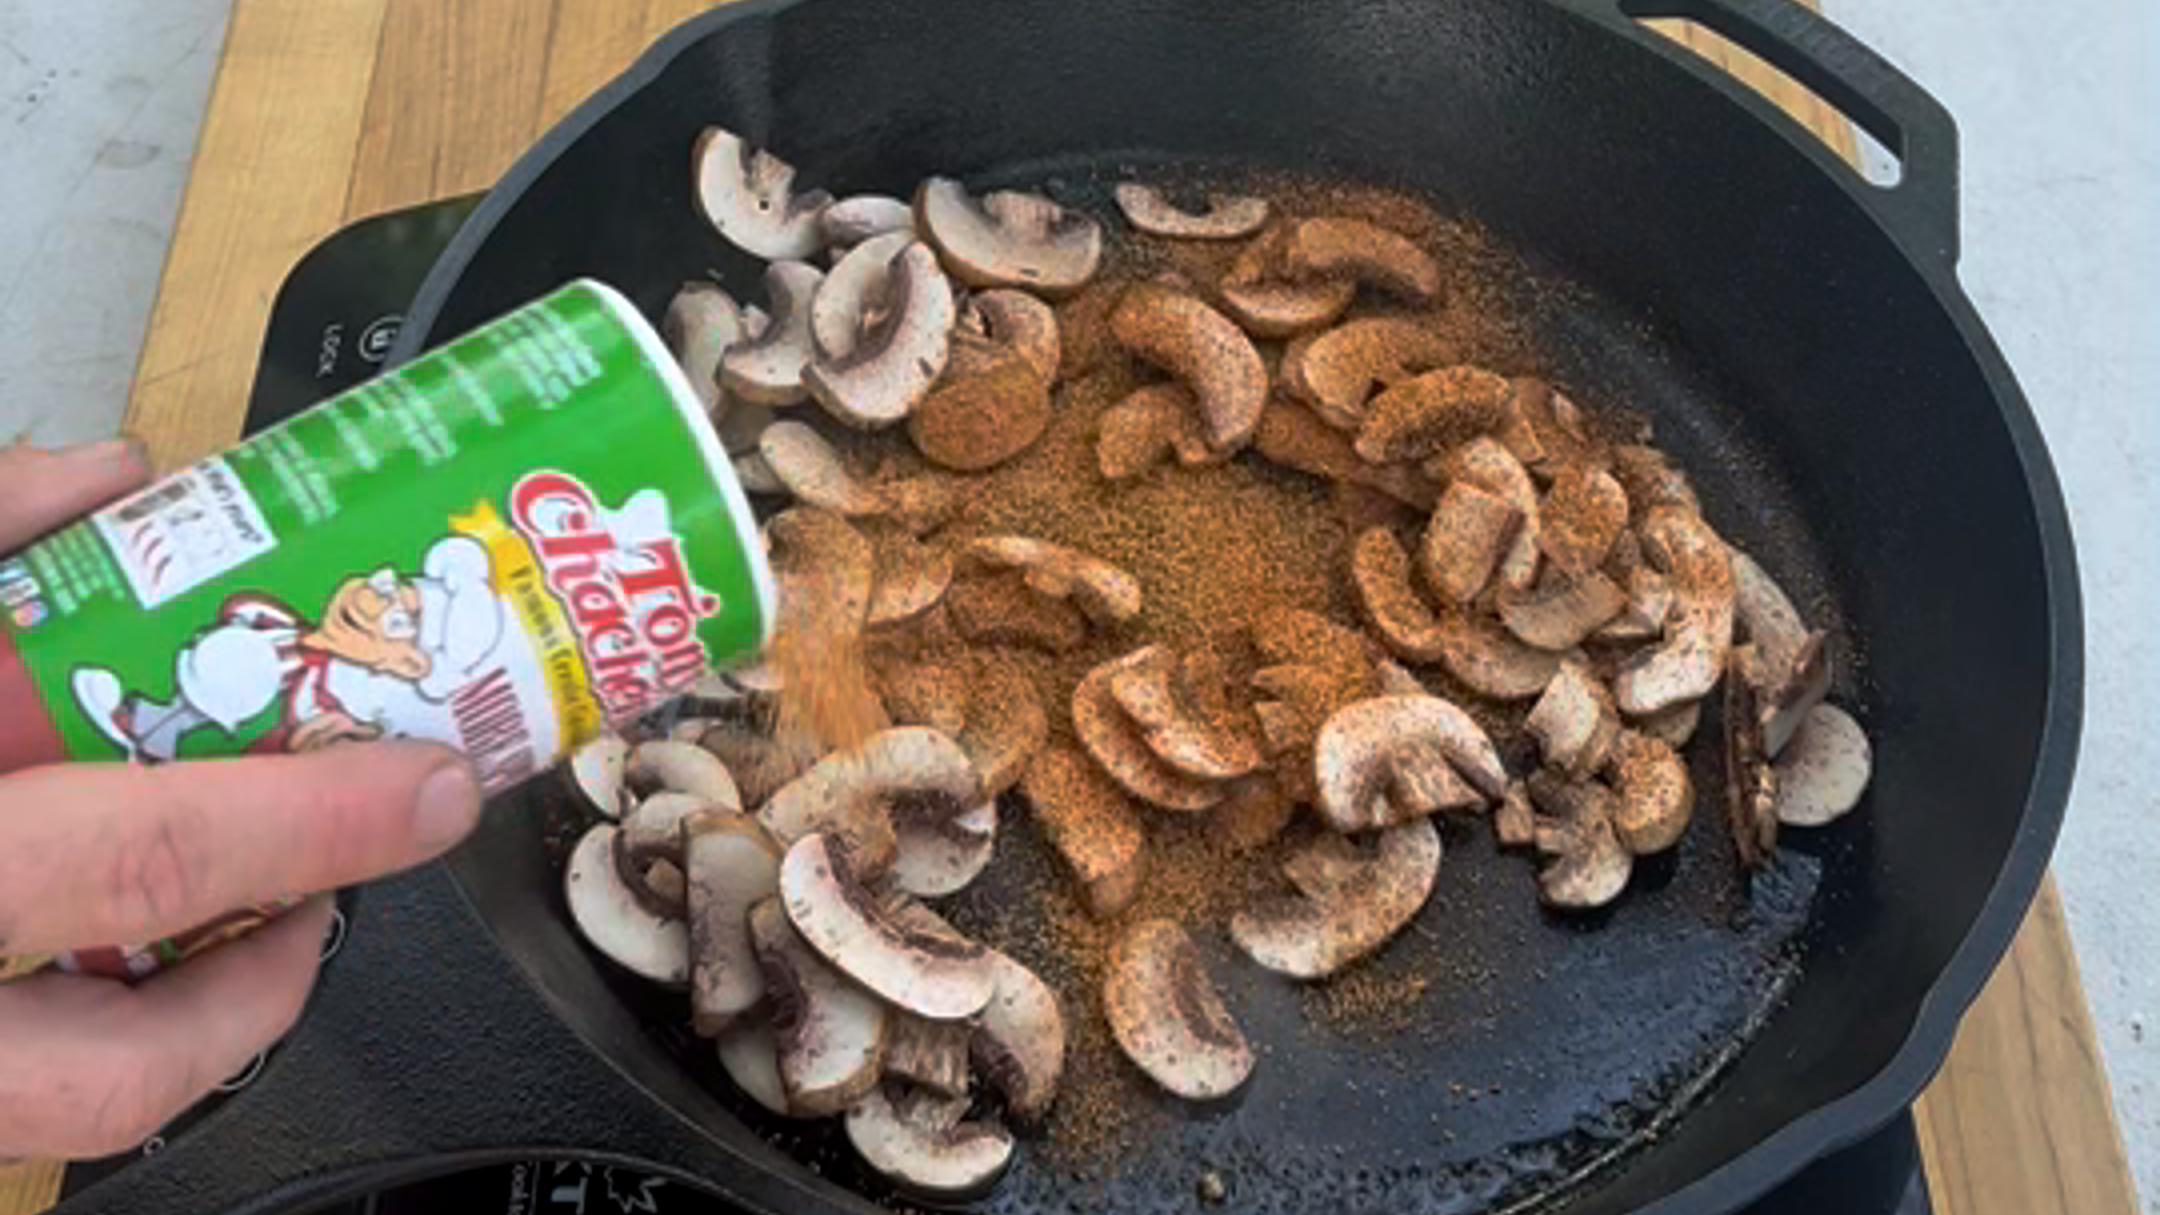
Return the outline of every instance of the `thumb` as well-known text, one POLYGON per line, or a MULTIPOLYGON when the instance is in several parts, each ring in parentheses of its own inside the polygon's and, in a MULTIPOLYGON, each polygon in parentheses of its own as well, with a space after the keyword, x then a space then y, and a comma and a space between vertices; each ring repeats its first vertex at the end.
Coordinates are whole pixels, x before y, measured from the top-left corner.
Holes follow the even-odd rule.
POLYGON ((0 552, 13 549, 147 482, 151 468, 144 445, 137 439, 121 438, 44 451, 21 443, 0 449, 0 552))
POLYGON ((234 909, 360 882, 418 864, 447 850, 476 824, 480 792, 468 763, 445 747, 399 742, 333 747, 309 755, 190 761, 156 767, 81 764, 38 768, 0 780, 0 952, 39 952, 158 939, 234 909))

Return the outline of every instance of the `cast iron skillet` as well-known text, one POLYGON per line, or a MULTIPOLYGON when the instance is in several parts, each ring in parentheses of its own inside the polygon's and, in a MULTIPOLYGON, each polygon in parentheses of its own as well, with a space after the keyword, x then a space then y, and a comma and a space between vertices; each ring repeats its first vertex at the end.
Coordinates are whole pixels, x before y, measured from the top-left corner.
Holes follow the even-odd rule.
MULTIPOLYGON (((2071 781, 2082 689, 2073 552, 2055 480, 2018 387, 1955 282, 1955 128, 1933 100, 1850 38, 1784 0, 1109 0, 802 0, 734 5, 684 26, 527 154, 468 224, 423 289, 402 343, 409 355, 580 274, 610 280, 655 314, 683 279, 713 266, 739 294, 756 294, 755 266, 704 230, 688 200, 687 149, 715 121, 769 144, 827 189, 897 192, 932 171, 1047 187, 1085 203, 1116 172, 1163 161, 1324 171, 1411 190, 1478 219, 1580 294, 1531 302, 1558 380, 1587 399, 1645 409, 1702 487, 1714 523, 1844 623, 1856 674, 1840 691, 1876 740, 1876 782, 1861 815, 1790 847, 1774 872, 1742 889, 1719 833, 1714 767, 1696 771, 1708 804, 1675 863, 1650 872, 1609 916, 1583 926, 1538 915, 1519 864, 1472 837, 1453 842, 1424 933, 1383 960, 1449 975, 1414 1027, 1348 1046, 1305 1032, 1297 999, 1249 966, 1217 966, 1248 1029, 1275 1044, 1238 1109, 1168 1127, 1110 1183, 1076 1189, 1026 1167, 993 1200, 1000 1209, 1147 1209, 1187 1203, 1201 1168, 1223 1169, 1239 1210, 1485 1209, 1543 1196, 1571 1213, 1732 1211, 1817 1156, 1874 1130, 1916 1095, 2017 925, 2043 870, 2071 781), (1873 188, 1772 107, 1635 22, 1689 15, 1737 39, 1827 96, 1902 158, 1900 184, 1873 188)), ((532 793, 499 812, 449 867, 464 906, 437 870, 368 894, 347 956, 278 1067, 165 1162, 89 1191, 79 1210, 155 1194, 163 1209, 266 1209, 538 1146, 644 1158, 770 1211, 861 1210, 842 1148, 800 1143, 822 1177, 747 1128, 705 1054, 661 1028, 680 1012, 635 990, 579 945, 563 922, 532 793), (408 993, 355 986, 402 964, 431 977, 408 993), (474 913, 504 952, 475 943, 474 913), (229 1159, 244 1135, 261 1157, 229 1159)))

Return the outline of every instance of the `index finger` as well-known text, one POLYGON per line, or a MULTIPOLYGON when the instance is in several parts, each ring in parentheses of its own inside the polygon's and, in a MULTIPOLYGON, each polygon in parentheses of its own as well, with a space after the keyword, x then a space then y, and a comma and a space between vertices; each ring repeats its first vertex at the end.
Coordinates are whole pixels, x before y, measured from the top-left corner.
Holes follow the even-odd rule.
POLYGON ((18 444, 0 448, 0 553, 15 548, 145 483, 151 468, 141 442, 123 437, 49 451, 18 444))
POLYGON ((287 896, 337 888, 409 867, 441 853, 463 837, 477 820, 480 792, 468 764, 452 751, 432 744, 396 742, 332 748, 308 755, 194 760, 169 765, 83 764, 37 768, 0 780, 0 953, 34 953, 160 939, 233 910, 287 896))

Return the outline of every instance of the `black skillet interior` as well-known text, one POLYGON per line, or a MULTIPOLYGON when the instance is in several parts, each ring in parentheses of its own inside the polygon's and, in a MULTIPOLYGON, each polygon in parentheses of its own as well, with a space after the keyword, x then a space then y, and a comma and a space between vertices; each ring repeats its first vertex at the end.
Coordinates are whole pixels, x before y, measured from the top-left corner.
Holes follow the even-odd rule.
MULTIPOLYGON (((608 279, 655 313, 680 282, 709 268, 754 297, 757 268, 701 227, 687 198, 687 148, 714 121, 769 144, 828 189, 897 192, 932 171, 1088 195, 1105 174, 1161 162, 1319 171, 1407 189, 1487 224, 1537 266, 1588 294, 1538 306, 1554 377, 1590 400, 1642 408, 1700 482, 1719 528, 1843 619, 1856 675, 1848 689, 1878 747, 1867 812, 1794 850, 1750 899, 1736 895, 1711 801, 1672 870, 1587 928, 1546 920, 1529 907, 1524 875, 1479 838, 1455 840, 1426 929, 1384 963, 1447 975, 1414 1024, 1381 1039, 1334 1043, 1303 1029, 1297 998, 1234 965, 1220 966, 1239 1012, 1275 1047, 1239 1109, 1179 1125, 1088 1197, 1025 1170, 998 1200, 1012 1210, 1177 1208, 1204 1167, 1228 1171, 1241 1209, 1465 1209, 1543 1191, 1672 1104, 1760 1018, 1751 1042, 1689 1111, 1567 1201, 1572 1212, 1727 1210, 1829 1146, 1860 1136, 1913 1096, 2029 899, 2061 814, 2076 729, 2079 654, 2075 586, 2060 505, 2017 388, 1955 287, 1947 122, 1855 46, 1807 22, 1819 84, 1906 154, 1906 187, 1873 198, 1802 137, 1593 0, 1384 0, 1353 5, 1292 0, 818 0, 720 15, 673 41, 645 79, 583 112, 511 174, 422 293, 407 344, 441 340, 577 274, 608 279)), ((687 1086, 659 1014, 577 946, 553 903, 553 874, 529 814, 499 816, 453 866, 465 893, 561 1017, 676 1114, 775 1168, 734 1123, 726 1096, 687 1086)), ((1781 0, 1667 4, 1743 34, 1780 31, 1781 0)))

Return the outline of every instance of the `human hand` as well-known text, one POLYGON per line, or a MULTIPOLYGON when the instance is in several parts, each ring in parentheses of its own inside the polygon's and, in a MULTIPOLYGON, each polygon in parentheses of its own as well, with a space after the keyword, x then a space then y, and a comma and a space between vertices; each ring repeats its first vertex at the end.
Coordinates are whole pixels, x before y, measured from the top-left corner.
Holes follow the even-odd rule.
MULTIPOLYGON (((477 819, 480 791, 467 763, 445 747, 401 742, 327 749, 307 755, 193 761, 150 768, 123 764, 55 765, 0 777, 0 953, 42 953, 165 938, 242 907, 343 886, 419 864, 461 840, 477 819)), ((124 1150, 143 1140, 291 1027, 311 989, 330 905, 316 897, 264 928, 132 987, 107 979, 46 972, 0 986, 0 1156, 91 1157, 124 1150)), ((116 442, 47 453, 17 447, 0 451, 0 553, 143 483, 149 470, 138 449, 116 442)))

